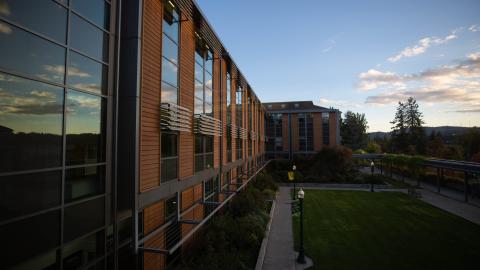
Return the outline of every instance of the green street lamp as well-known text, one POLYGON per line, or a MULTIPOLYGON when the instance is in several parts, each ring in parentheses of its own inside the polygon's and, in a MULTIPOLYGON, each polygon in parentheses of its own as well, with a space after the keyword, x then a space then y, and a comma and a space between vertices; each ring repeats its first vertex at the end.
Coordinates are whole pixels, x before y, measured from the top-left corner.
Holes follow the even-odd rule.
POLYGON ((375 165, 373 159, 370 165, 371 169, 371 177, 372 175, 371 182, 371 186, 370 191, 373 192, 374 192, 374 180, 373 176, 374 176, 375 165))
POLYGON ((306 262, 305 258, 304 243, 304 237, 303 218, 303 206, 304 194, 305 194, 302 188, 300 188, 300 190, 298 192, 298 197, 300 205, 300 247, 299 254, 297 260, 297 262, 301 264, 305 264, 306 262))
MULTIPOLYGON (((296 198, 295 199, 296 191, 296 185, 295 180, 292 181, 294 181, 293 185, 294 184, 293 198, 294 197, 293 199, 295 200, 296 198)), ((294 180, 294 177, 296 169, 296 165, 295 164, 292 166, 293 178, 294 180)))

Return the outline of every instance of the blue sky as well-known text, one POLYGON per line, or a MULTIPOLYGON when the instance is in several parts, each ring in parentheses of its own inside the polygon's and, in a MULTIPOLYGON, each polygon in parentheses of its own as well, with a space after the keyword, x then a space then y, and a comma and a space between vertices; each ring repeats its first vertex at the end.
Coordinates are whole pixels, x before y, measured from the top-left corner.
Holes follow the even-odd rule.
POLYGON ((316 105, 337 107, 344 112, 350 110, 366 114, 371 131, 390 130, 389 122, 393 119, 396 103, 410 96, 417 97, 427 125, 432 126, 447 125, 480 126, 480 1, 453 0, 405 1, 329 1, 307 0, 290 1, 278 0, 196 0, 201 9, 255 91, 262 101, 312 100, 316 105))

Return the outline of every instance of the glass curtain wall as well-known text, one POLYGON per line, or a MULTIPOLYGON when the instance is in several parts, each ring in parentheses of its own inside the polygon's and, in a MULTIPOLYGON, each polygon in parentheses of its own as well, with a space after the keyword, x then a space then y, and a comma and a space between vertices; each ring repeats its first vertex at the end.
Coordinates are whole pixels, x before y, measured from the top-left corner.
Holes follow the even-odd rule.
MULTIPOLYGON (((198 36, 196 40, 195 61, 195 103, 194 114, 204 114, 213 118, 213 75, 213 53, 205 43, 198 36)), ((213 167, 213 136, 208 135, 196 134, 195 137, 195 172, 205 169, 213 167)))
POLYGON ((329 145, 330 140, 329 135, 329 114, 327 111, 326 113, 322 113, 322 135, 323 145, 329 145))
POLYGON ((313 118, 311 114, 307 113, 303 114, 298 114, 298 118, 299 144, 299 151, 305 151, 303 152, 313 151, 313 118))
MULTIPOLYGON (((243 127, 243 113, 242 106, 243 94, 243 90, 241 86, 239 86, 237 91, 236 94, 236 125, 239 127, 243 127)), ((237 160, 243 159, 242 158, 242 143, 243 139, 239 138, 238 137, 236 142, 237 150, 237 160)))
POLYGON ((0 5, 0 207, 0 238, 2 242, 0 249, 2 269, 76 269, 81 268, 102 269, 106 267, 105 255, 114 253, 113 242, 112 220, 109 209, 111 188, 109 168, 109 156, 106 151, 111 129, 106 117, 110 106, 113 86, 108 79, 113 69, 111 61, 113 54, 109 46, 114 25, 110 25, 111 1, 1 0, 0 5))
POLYGON ((226 102, 227 110, 226 114, 227 128, 227 135, 226 133, 227 141, 227 162, 231 162, 232 160, 232 144, 231 123, 232 125, 231 116, 232 105, 231 98, 231 78, 230 71, 227 72, 226 80, 227 78, 226 85, 226 102))
MULTIPOLYGON (((161 95, 161 103, 167 103, 178 104, 178 96, 179 74, 178 70, 179 60, 179 36, 180 26, 178 9, 169 1, 164 1, 163 4, 164 7, 162 29, 162 72, 161 95)), ((161 137, 161 182, 167 182, 178 178, 178 132, 162 130, 161 137)))

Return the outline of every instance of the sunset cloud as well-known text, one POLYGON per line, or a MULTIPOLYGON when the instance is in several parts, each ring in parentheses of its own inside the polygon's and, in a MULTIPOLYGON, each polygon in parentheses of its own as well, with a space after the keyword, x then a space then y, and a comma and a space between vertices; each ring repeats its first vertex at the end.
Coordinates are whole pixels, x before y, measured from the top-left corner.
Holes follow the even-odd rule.
POLYGON ((365 103, 370 104, 394 104, 411 96, 415 97, 417 100, 434 104, 439 103, 446 103, 460 106, 462 110, 454 110, 457 112, 475 112, 480 106, 480 52, 475 52, 470 54, 466 58, 454 65, 446 65, 416 73, 408 74, 398 74, 391 72, 383 72, 375 70, 370 70, 359 75, 360 80, 358 84, 359 89, 364 90, 382 90, 381 93, 367 97, 365 103))

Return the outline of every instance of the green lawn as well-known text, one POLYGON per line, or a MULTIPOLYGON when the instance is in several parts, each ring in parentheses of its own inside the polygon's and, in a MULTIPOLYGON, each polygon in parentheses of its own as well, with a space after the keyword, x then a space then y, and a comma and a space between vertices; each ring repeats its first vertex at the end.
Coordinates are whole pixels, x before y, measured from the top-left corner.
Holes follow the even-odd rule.
MULTIPOLYGON (((400 193, 386 192, 336 191, 305 190, 305 248, 307 256, 313 258, 315 266, 311 269, 396 269, 480 269, 480 226, 400 193)), ((295 241, 298 251, 299 225, 299 216, 293 216, 295 241)))

